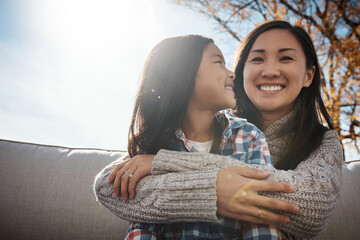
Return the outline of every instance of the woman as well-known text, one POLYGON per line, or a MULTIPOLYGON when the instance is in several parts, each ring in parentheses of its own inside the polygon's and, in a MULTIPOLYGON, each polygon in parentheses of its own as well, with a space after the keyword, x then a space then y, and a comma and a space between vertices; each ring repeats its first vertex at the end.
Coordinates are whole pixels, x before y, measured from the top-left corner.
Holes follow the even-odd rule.
MULTIPOLYGON (((317 56, 310 38, 304 30, 282 21, 272 21, 259 26, 248 35, 241 45, 236 66, 235 93, 238 101, 237 114, 260 127, 265 133, 275 167, 284 170, 279 170, 266 166, 249 165, 221 156, 209 154, 180 153, 162 150, 156 156, 153 161, 151 156, 138 156, 130 160, 123 169, 123 163, 116 168, 106 168, 98 177, 95 184, 95 189, 99 200, 122 218, 137 221, 156 222, 203 221, 219 221, 218 214, 235 219, 252 222, 267 221, 279 221, 287 214, 291 220, 288 224, 281 223, 277 226, 291 238, 313 238, 325 229, 328 220, 338 200, 341 177, 342 152, 338 137, 332 126, 320 95, 320 76, 317 56), (121 172, 127 170, 131 173, 144 172, 139 164, 145 162, 152 162, 151 175, 144 178, 137 184, 135 197, 132 189, 135 183, 129 185, 130 196, 135 198, 125 203, 107 194, 113 187, 107 184, 109 173, 120 169, 119 177, 115 179, 115 183, 119 181, 121 172), (233 166, 249 167, 271 171, 267 180, 287 182, 295 187, 295 193, 284 193, 274 184, 274 188, 269 188, 266 181, 253 180, 267 177, 266 176, 233 166), (288 201, 299 206, 300 213, 288 213, 292 206, 280 200, 288 201), (320 116, 327 122, 328 128, 323 127, 320 121, 320 116), (216 183, 204 179, 217 177, 216 183), (188 176, 193 177, 187 182, 188 176), (283 211, 270 211, 274 209, 283 211)), ((127 182, 123 181, 120 186, 126 201, 127 182)), ((123 179, 129 178, 125 173, 123 179)))
MULTIPOLYGON (((136 99, 130 130, 128 149, 131 158, 137 155, 155 153, 162 149, 185 151, 212 152, 231 156, 236 159, 253 164, 272 164, 267 144, 261 131, 244 119, 240 119, 226 111, 218 112, 223 109, 235 107, 236 102, 233 90, 234 73, 226 68, 224 58, 221 52, 211 39, 194 35, 165 39, 155 46, 149 55, 144 67, 141 82, 136 99)), ((231 220, 224 219, 224 223, 211 223, 199 222, 164 224, 160 225, 156 224, 132 223, 127 239, 155 237, 159 239, 168 238, 175 239, 187 237, 196 238, 217 239, 222 238, 243 239, 242 235, 248 234, 243 229, 255 230, 263 236, 269 236, 275 239, 280 239, 280 233, 276 228, 267 224, 259 225, 244 222, 244 227, 231 220)), ((128 171, 124 173, 130 177, 131 175, 128 171)))

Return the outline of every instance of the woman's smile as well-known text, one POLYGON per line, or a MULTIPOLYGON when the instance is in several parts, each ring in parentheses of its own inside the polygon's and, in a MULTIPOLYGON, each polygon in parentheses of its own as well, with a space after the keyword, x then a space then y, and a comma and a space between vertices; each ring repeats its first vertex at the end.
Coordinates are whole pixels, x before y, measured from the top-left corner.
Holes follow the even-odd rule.
POLYGON ((257 88, 265 93, 271 93, 269 94, 277 93, 284 89, 287 86, 283 84, 260 84, 256 86, 258 87, 257 88))

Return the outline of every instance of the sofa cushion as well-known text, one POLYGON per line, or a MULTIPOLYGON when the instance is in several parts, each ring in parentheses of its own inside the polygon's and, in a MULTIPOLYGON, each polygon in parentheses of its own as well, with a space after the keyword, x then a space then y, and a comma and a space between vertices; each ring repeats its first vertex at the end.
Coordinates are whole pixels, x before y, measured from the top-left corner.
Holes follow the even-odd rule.
POLYGON ((326 230, 316 239, 322 240, 337 239, 345 239, 349 240, 354 239, 360 239, 357 235, 358 230, 358 225, 360 222, 360 204, 359 199, 360 193, 360 189, 359 185, 360 181, 360 161, 354 161, 350 162, 344 162, 343 167, 343 180, 340 192, 340 199, 336 209, 331 217, 326 230))
POLYGON ((123 239, 128 227, 128 223, 120 219, 101 206, 96 200, 92 188, 95 175, 106 165, 119 157, 123 156, 126 152, 91 149, 82 149, 40 145, 0 140, 0 181, 2 185, 0 195, 0 213, 1 217, 0 224, 0 239, 123 239))
MULTIPOLYGON (((120 157, 124 157, 126 153, 122 151, 115 151, 96 149, 69 148, 17 142, 4 140, 0 140, 0 181, 2 185, 0 193, 0 239, 124 239, 128 228, 128 222, 121 220, 96 202, 92 187, 95 175, 109 163, 120 157)), ((355 161, 343 164, 343 181, 340 199, 338 206, 331 218, 326 230, 317 239, 358 239, 357 232, 357 225, 360 221, 360 204, 359 200, 360 192, 360 161, 355 161)))

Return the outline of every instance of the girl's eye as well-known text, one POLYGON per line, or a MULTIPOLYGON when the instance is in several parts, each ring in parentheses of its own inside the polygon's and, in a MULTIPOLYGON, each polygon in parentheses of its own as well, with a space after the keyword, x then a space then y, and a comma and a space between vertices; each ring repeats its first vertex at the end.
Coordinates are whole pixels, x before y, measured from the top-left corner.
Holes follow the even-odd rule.
POLYGON ((256 57, 252 59, 251 58, 251 62, 261 62, 264 60, 260 57, 256 57))
POLYGON ((214 62, 216 63, 218 63, 222 64, 224 62, 220 60, 218 61, 214 62))
POLYGON ((293 60, 293 58, 288 56, 283 56, 285 57, 281 57, 280 60, 281 61, 286 61, 293 60))

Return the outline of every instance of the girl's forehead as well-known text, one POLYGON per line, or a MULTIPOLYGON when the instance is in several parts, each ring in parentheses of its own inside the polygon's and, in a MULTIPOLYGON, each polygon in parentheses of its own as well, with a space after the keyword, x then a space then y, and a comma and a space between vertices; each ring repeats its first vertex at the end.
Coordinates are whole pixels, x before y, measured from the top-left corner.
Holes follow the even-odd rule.
POLYGON ((204 52, 204 56, 205 55, 208 57, 212 57, 221 56, 223 59, 223 55, 221 51, 215 44, 211 43, 205 48, 204 52))

